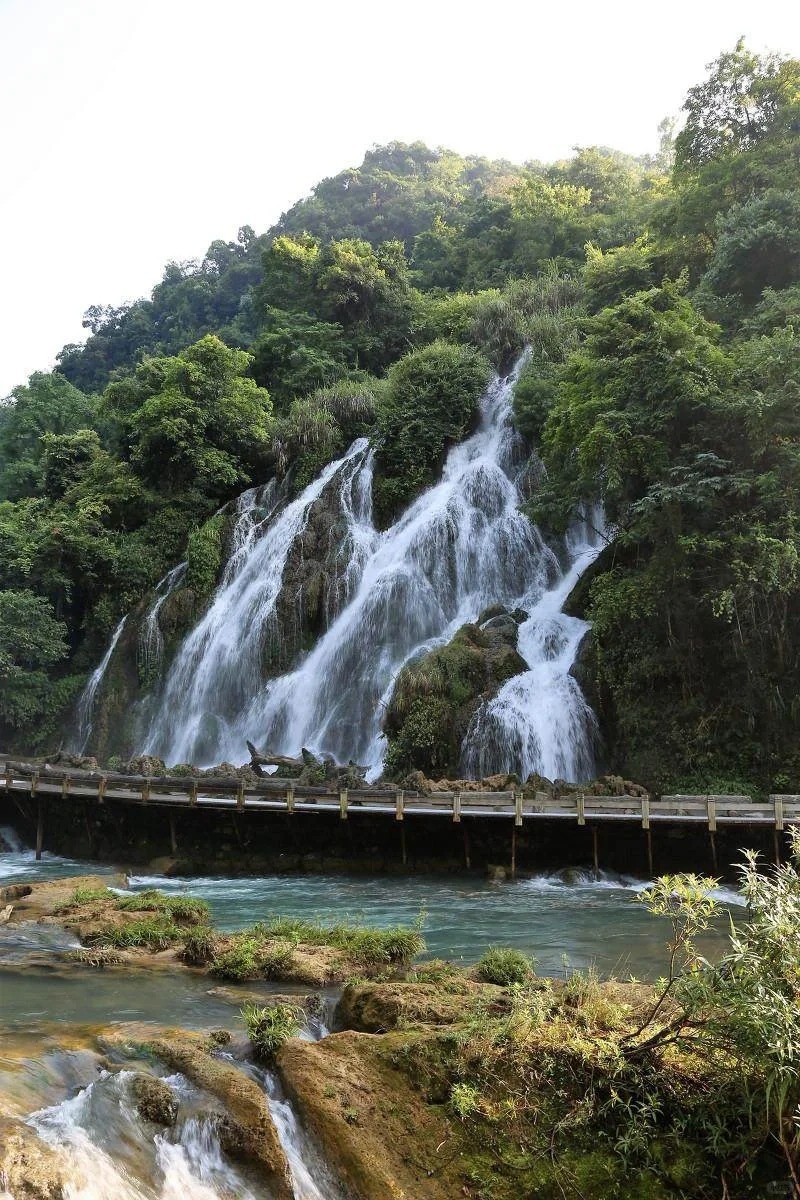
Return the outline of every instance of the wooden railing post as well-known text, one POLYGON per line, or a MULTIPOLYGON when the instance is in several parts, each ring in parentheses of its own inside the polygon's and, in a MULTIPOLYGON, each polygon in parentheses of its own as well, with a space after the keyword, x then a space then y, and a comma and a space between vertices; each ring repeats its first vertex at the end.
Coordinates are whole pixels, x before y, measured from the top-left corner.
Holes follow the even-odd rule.
POLYGON ((453 823, 459 823, 461 819, 461 796, 460 792, 454 792, 452 796, 452 805, 453 823))
POLYGON ((523 792, 515 790, 513 793, 515 814, 515 826, 519 827, 523 825, 523 792))
POLYGON ((189 799, 189 803, 191 807, 195 807, 197 805, 198 795, 198 785, 196 780, 192 780, 190 784, 189 799))
POLYGON ((774 807, 775 823, 775 830, 781 833, 784 829, 784 820, 783 797, 775 794, 772 798, 774 807))
POLYGON ((62 781, 62 798, 67 798, 69 794, 70 790, 70 777, 67 775, 65 775, 62 781))
POLYGON ((579 793, 576 798, 577 806, 577 822, 579 826, 585 825, 585 797, 583 793, 579 793))
POLYGON ((294 789, 291 783, 288 783, 285 795, 287 811, 290 815, 294 813, 295 797, 294 789))
POLYGON ((245 785, 243 779, 239 779, 236 796, 236 804, 237 810, 243 810, 245 805, 245 785))
POLYGON ((650 801, 649 796, 643 795, 641 798, 641 805, 642 827, 645 830, 649 830, 650 826, 650 801))
POLYGON ((148 804, 151 798, 151 777, 145 777, 141 786, 141 799, 143 804, 148 804))
POLYGON ((398 790, 395 797, 396 815, 396 821, 404 821, 404 790, 398 790))
POLYGON ((98 782, 98 801, 100 804, 104 803, 105 792, 106 788, 107 780, 105 775, 102 775, 98 782))
POLYGON ((707 815, 709 832, 715 832, 717 827, 716 820, 716 801, 714 797, 710 796, 706 796, 707 815))
POLYGON ((346 820, 348 813, 348 792, 346 788, 340 790, 339 794, 340 816, 340 820, 346 820))

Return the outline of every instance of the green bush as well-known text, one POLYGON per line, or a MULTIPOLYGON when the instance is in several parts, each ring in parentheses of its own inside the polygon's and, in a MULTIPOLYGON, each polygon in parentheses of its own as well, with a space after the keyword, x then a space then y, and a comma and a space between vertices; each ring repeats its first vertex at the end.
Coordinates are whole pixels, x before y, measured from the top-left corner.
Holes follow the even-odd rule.
POLYGON ((412 351, 393 365, 388 372, 379 423, 380 443, 376 476, 375 502, 378 519, 384 522, 435 479, 448 446, 462 439, 476 419, 478 401, 489 381, 490 369, 486 359, 473 348, 437 341, 420 350, 412 351))
POLYGON ((262 954, 264 943, 261 937, 250 934, 243 934, 235 937, 228 949, 213 957, 212 974, 237 982, 257 979, 262 975, 262 954))
POLYGON ((304 1015, 301 1009, 294 1006, 280 1004, 270 1007, 261 1007, 249 1002, 241 1011, 255 1055, 263 1062, 272 1063, 277 1053, 284 1043, 297 1034, 303 1025, 304 1015))
POLYGON ((478 961, 477 970, 479 977, 486 982, 504 986, 528 983, 532 977, 534 970, 534 960, 518 950, 512 948, 490 947, 478 961))

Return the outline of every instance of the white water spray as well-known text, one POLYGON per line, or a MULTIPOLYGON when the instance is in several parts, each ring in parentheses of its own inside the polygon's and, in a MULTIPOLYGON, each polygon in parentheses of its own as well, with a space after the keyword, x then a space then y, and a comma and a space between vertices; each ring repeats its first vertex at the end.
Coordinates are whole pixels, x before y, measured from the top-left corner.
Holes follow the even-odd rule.
POLYGON ((117 625, 107 649, 99 665, 91 674, 79 699, 76 714, 76 728, 73 744, 75 752, 84 755, 92 731, 95 701, 97 694, 128 618, 126 614, 117 625))

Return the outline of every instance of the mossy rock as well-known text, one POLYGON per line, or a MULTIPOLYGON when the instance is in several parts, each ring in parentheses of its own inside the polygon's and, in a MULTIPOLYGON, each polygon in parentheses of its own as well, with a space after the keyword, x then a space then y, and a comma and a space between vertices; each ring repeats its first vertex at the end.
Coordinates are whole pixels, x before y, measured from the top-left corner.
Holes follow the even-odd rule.
POLYGON ((399 674, 387 712, 384 727, 389 745, 386 761, 387 772, 395 775, 418 769, 431 776, 457 774, 462 743, 472 717, 481 702, 491 697, 508 679, 528 668, 516 648, 517 621, 504 609, 488 610, 490 627, 468 624, 461 627, 449 643, 408 664, 399 674))

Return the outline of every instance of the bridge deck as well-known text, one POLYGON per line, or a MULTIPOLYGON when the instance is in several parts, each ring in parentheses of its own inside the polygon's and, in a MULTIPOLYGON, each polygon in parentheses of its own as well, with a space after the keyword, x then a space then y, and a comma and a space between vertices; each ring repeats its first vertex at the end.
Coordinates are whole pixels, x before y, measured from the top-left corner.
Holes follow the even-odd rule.
POLYGON ((543 792, 525 796, 521 790, 496 792, 475 791, 419 793, 394 789, 365 788, 336 791, 268 777, 254 784, 237 778, 153 778, 32 766, 13 762, 0 762, 0 773, 7 795, 42 799, 76 797, 96 802, 159 806, 165 808, 225 810, 244 812, 338 812, 342 819, 362 814, 382 814, 400 821, 416 815, 449 817, 454 823, 471 816, 508 818, 517 826, 536 820, 569 820, 581 825, 619 821, 639 823, 645 830, 658 823, 706 825, 710 832, 723 825, 772 826, 777 832, 800 822, 800 795, 771 795, 767 801, 756 801, 745 795, 672 795, 654 799, 648 796, 597 796, 580 792, 554 798, 543 792))

